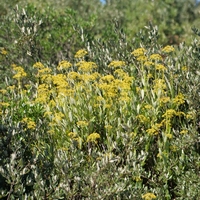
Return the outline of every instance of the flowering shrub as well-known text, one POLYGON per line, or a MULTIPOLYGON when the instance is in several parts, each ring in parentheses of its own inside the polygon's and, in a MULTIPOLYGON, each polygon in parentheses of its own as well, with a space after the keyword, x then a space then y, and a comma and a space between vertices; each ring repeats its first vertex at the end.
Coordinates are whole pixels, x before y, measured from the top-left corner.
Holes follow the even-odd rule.
POLYGON ((197 111, 188 94, 181 84, 186 80, 185 69, 188 77, 193 74, 188 68, 175 63, 177 49, 171 46, 167 46, 152 53, 149 49, 139 48, 131 51, 129 60, 112 60, 102 73, 98 72, 100 67, 94 62, 85 59, 85 55, 90 54, 84 49, 79 50, 74 56, 74 62, 64 60, 59 62, 57 67, 53 68, 49 65, 37 62, 31 67, 33 72, 31 81, 27 80, 26 70, 21 66, 13 65, 13 85, 8 85, 1 91, 1 102, 0 106, 1 118, 1 123, 10 126, 10 130, 2 131, 1 144, 4 149, 1 150, 2 164, 1 171, 1 197, 23 197, 67 199, 134 199, 170 199, 174 198, 185 199, 198 196, 198 192, 192 185, 200 186, 197 182, 198 178, 198 159, 199 151, 196 145, 198 140, 196 125, 197 111), (191 176, 191 185, 186 181, 185 177, 191 176), (5 141, 10 141, 5 146, 5 141))
MULTIPOLYGON (((144 199, 200 199, 199 192, 199 156, 200 152, 199 139, 200 124, 199 101, 199 64, 199 43, 197 38, 190 45, 182 44, 175 46, 158 44, 158 28, 151 25, 143 31, 131 42, 119 28, 117 21, 103 33, 104 37, 96 40, 93 31, 94 16, 86 23, 71 10, 67 8, 66 13, 45 11, 37 13, 33 6, 29 5, 24 10, 16 7, 15 13, 5 17, 6 21, 1 31, 5 33, 0 49, 0 76, 2 80, 0 87, 0 198, 5 199, 144 199)), ((198 29, 194 29, 195 34, 199 35, 198 29)))

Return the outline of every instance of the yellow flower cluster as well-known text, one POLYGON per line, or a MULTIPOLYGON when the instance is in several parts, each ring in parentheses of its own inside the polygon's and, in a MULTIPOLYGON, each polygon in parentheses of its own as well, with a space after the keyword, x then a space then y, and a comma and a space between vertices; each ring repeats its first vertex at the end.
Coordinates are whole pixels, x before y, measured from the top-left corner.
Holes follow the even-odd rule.
POLYGON ((70 62, 69 62, 65 60, 64 60, 60 62, 59 63, 57 67, 57 68, 60 72, 60 70, 65 70, 73 66, 72 65, 70 62))
POLYGON ((5 48, 1 48, 1 49, 0 53, 5 56, 6 55, 8 54, 8 51, 5 50, 5 48))
POLYGON ((17 66, 14 64, 12 65, 13 69, 16 73, 13 77, 15 79, 20 80, 22 78, 27 76, 26 72, 24 70, 21 66, 17 66))
POLYGON ((85 56, 85 55, 89 53, 84 49, 80 49, 82 50, 77 51, 75 55, 75 58, 81 58, 85 56))
POLYGON ((113 68, 119 67, 122 67, 126 65, 124 61, 113 61, 107 66, 113 68))
POLYGON ((169 53, 175 51, 174 47, 173 47, 169 45, 166 46, 161 50, 165 53, 169 53))
POLYGON ((143 195, 142 194, 142 198, 145 200, 149 200, 156 199, 156 196, 152 193, 147 193, 143 195))
POLYGON ((93 143, 97 144, 97 140, 100 139, 100 135, 97 133, 94 133, 90 134, 87 138, 87 142, 95 142, 93 143))
POLYGON ((26 124, 28 130, 29 129, 35 129, 36 125, 35 122, 30 118, 26 117, 22 119, 21 122, 26 124))
POLYGON ((90 72, 94 69, 98 67, 97 66, 94 62, 81 61, 77 63, 76 66, 78 66, 78 70, 84 72, 90 72))

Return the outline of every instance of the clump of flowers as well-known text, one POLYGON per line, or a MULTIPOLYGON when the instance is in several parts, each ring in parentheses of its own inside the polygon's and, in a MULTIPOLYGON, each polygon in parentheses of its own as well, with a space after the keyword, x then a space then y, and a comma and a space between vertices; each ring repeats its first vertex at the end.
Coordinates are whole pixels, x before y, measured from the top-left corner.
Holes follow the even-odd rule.
POLYGON ((152 193, 147 193, 143 195, 142 194, 142 198, 145 200, 149 200, 156 199, 156 196, 152 193))
POLYGON ((108 66, 112 68, 121 67, 125 66, 125 62, 123 61, 112 61, 108 66))
POLYGON ((59 63, 57 67, 57 68, 60 72, 60 70, 65 70, 71 67, 73 65, 71 63, 65 60, 64 60, 60 62, 59 63))
POLYGON ((169 45, 165 46, 162 50, 162 52, 167 53, 169 53, 175 51, 174 47, 173 47, 169 45))
POLYGON ((97 144, 97 140, 100 139, 100 135, 97 133, 94 133, 90 134, 87 138, 87 142, 95 142, 93 143, 97 144))
POLYGON ((85 56, 85 55, 89 53, 84 49, 80 49, 82 50, 77 51, 75 55, 75 58, 81 58, 85 56))

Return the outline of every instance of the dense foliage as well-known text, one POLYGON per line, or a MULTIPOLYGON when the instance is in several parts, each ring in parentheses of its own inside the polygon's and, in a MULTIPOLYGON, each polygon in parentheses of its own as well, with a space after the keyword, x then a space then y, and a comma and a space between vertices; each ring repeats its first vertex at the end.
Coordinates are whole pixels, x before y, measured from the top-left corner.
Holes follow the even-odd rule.
POLYGON ((1 4, 0 57, 0 199, 143 199, 147 200, 156 199, 176 199, 180 200, 199 199, 200 155, 200 119, 199 104, 200 87, 199 78, 200 73, 199 66, 200 62, 199 51, 198 9, 192 1, 187 2, 178 0, 153 1, 109 0, 104 5, 96 0, 91 1, 81 0, 77 6, 77 1, 40 1, 5 1, 1 4))

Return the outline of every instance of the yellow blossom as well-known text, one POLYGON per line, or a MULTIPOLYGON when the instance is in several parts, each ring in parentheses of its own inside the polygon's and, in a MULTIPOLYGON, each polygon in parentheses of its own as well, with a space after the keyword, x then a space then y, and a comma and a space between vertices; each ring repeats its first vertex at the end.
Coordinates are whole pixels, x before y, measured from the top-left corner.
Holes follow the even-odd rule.
POLYGON ((36 125, 35 122, 30 118, 26 117, 24 118, 23 118, 21 122, 26 124, 28 129, 35 129, 36 125))
POLYGON ((100 139, 100 135, 97 133, 94 133, 90 134, 87 138, 87 142, 92 142, 97 143, 97 139, 100 139))
POLYGON ((45 68, 43 64, 40 62, 36 62, 33 66, 34 68, 41 69, 45 68))
POLYGON ((8 90, 2 89, 1 88, 0 93, 5 94, 7 91, 8 90))
POLYGON ((77 126, 81 127, 85 127, 88 126, 89 123, 86 121, 78 121, 77 124, 77 126))
POLYGON ((143 56, 146 51, 144 48, 137 48, 139 49, 135 49, 131 54, 135 56, 135 57, 142 56, 143 56))
POLYGON ((7 107, 10 105, 9 103, 5 102, 0 102, 0 106, 7 107))
POLYGON ((174 47, 173 47, 169 45, 165 46, 162 50, 162 52, 169 53, 174 51, 175 50, 174 47))
POLYGON ((142 198, 145 200, 149 200, 156 199, 156 196, 152 193, 147 193, 143 195, 142 194, 142 198))
POLYGON ((184 130, 180 131, 180 134, 187 134, 188 132, 188 130, 184 130))
POLYGON ((185 103, 185 98, 183 94, 181 93, 179 94, 172 100, 174 104, 178 106, 185 103))
POLYGON ((13 70, 17 72, 13 77, 15 79, 19 79, 27 76, 26 72, 24 70, 21 66, 15 66, 14 65, 13 70))
POLYGON ((72 65, 71 63, 65 60, 64 60, 60 62, 59 63, 57 67, 58 70, 61 70, 70 68, 72 65))
POLYGON ((158 70, 163 71, 168 69, 164 66, 165 65, 160 64, 158 64, 155 66, 156 70, 158 70))
POLYGON ((93 62, 81 61, 76 64, 78 66, 78 70, 84 72, 90 72, 94 69, 98 67, 97 66, 96 63, 93 62))
POLYGON ((76 51, 75 58, 80 58, 84 57, 88 52, 84 49, 79 50, 77 53, 76 51))
POLYGON ((7 55, 8 54, 8 50, 7 52, 3 47, 1 50, 1 54, 3 55, 7 55))
POLYGON ((153 54, 150 56, 150 60, 159 61, 163 60, 162 59, 161 55, 157 54, 153 54))
POLYGON ((107 66, 113 68, 125 66, 125 62, 123 61, 113 61, 107 66))
POLYGON ((173 109, 170 109, 166 110, 166 112, 161 116, 164 117, 165 117, 169 119, 176 115, 176 111, 173 109))

